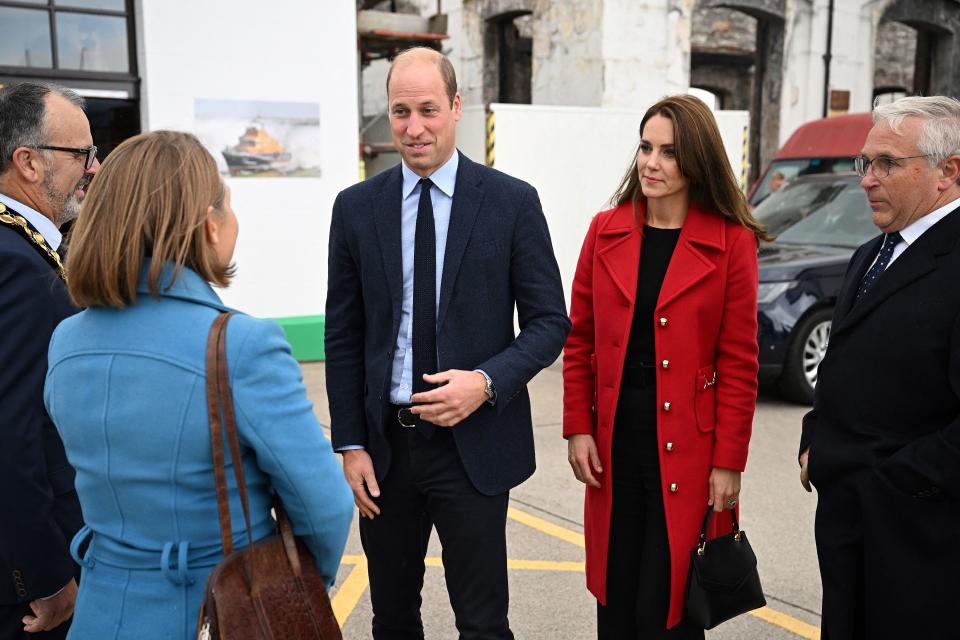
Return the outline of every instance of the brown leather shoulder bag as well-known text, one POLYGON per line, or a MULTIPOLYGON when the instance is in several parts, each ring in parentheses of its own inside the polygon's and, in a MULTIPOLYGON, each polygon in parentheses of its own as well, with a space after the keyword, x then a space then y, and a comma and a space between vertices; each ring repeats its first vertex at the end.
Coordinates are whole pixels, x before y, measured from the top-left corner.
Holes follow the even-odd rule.
POLYGON ((231 313, 221 313, 213 323, 208 339, 206 357, 206 385, 221 538, 225 557, 209 574, 198 623, 198 638, 202 640, 343 640, 321 576, 309 551, 294 536, 291 524, 277 498, 275 505, 278 533, 255 543, 252 538, 248 500, 232 398, 227 371, 225 344, 226 328, 231 313), (230 454, 244 514, 248 541, 246 548, 234 551, 225 468, 225 456, 230 454), (225 429, 227 442, 222 438, 225 429))

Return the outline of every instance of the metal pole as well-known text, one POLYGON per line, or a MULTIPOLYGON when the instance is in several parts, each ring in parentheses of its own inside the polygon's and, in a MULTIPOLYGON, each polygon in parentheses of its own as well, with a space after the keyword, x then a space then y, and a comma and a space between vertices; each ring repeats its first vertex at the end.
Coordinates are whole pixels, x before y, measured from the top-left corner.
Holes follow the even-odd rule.
POLYGON ((830 92, 830 78, 832 55, 832 40, 834 9, 834 0, 829 0, 828 5, 826 51, 823 57, 825 70, 824 73, 824 91, 823 112, 822 117, 826 118, 829 114, 830 92))

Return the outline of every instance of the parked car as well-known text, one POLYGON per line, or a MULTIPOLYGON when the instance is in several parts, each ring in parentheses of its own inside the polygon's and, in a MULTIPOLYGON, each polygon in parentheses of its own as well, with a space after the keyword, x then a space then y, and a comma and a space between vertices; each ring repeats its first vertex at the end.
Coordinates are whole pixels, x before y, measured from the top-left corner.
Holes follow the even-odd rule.
POLYGON ((849 259, 856 248, 880 232, 872 223, 872 215, 867 198, 859 185, 860 178, 854 173, 802 175, 762 201, 753 214, 776 238, 774 242, 762 244, 759 251, 759 286, 758 299, 760 383, 765 386, 775 385, 786 399, 811 405, 819 366, 825 354, 830 336, 832 314, 849 259))
POLYGON ((747 197, 750 207, 758 206, 770 193, 775 191, 783 180, 791 181, 799 176, 823 173, 849 172, 853 170, 853 158, 858 155, 872 126, 872 117, 870 113, 856 113, 810 121, 798 127, 777 153, 762 175, 754 184, 747 197))

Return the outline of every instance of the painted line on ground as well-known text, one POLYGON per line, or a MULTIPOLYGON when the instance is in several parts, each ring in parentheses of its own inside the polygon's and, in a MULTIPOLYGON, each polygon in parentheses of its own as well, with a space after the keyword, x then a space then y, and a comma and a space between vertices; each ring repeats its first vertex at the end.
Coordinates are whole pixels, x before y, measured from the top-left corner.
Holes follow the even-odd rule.
MULTIPOLYGON (((353 567, 344 582, 336 590, 331 600, 333 610, 338 623, 342 627, 355 608, 368 585, 367 562, 365 556, 355 554, 342 556, 341 563, 353 567)), ((508 569, 521 570, 566 572, 582 573, 585 569, 584 562, 529 560, 508 559, 507 563, 508 569)), ((442 568, 442 559, 438 557, 426 557, 425 562, 426 567, 437 568, 442 568)))
POLYGON ((553 523, 524 511, 510 506, 507 513, 508 518, 551 536, 583 548, 585 547, 585 543, 583 534, 553 523))
POLYGON ((354 566, 344 581, 337 589, 331 601, 333 611, 338 623, 342 627, 356 606, 368 585, 368 578, 366 557, 361 556, 344 556, 342 563, 354 566))
POLYGON ((814 626, 768 607, 764 607, 750 612, 751 615, 759 619, 789 631, 807 640, 820 640, 820 629, 814 626))
MULTIPOLYGON (((584 535, 521 510, 514 507, 508 507, 508 518, 551 536, 583 548, 585 544, 584 535)), ((768 607, 763 608, 749 612, 753 616, 768 623, 786 630, 806 640, 820 640, 820 630, 815 626, 768 607)))

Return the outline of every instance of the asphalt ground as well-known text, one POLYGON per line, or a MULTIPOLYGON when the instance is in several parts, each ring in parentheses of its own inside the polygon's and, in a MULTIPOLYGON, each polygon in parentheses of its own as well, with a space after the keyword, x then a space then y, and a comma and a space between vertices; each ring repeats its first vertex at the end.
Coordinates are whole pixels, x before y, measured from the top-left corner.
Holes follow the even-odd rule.
MULTIPOLYGON (((574 478, 566 460, 566 442, 561 438, 562 382, 557 366, 543 371, 530 384, 538 467, 533 477, 512 491, 507 524, 511 626, 517 639, 549 639, 588 640, 596 637, 595 600, 585 588, 582 513, 583 486, 574 478)), ((819 638, 821 592, 813 535, 815 497, 800 488, 796 458, 801 418, 807 409, 762 395, 758 403, 748 464, 741 494, 741 524, 758 556, 760 574, 768 607, 733 619, 706 633, 707 640, 787 640, 819 638)), ((355 521, 331 598, 346 640, 370 638, 371 609, 364 558, 355 521)), ((428 553, 422 608, 426 639, 455 639, 457 635, 443 577, 439 544, 434 533, 428 553)), ((321 424, 329 426, 322 362, 303 365, 304 380, 321 424)))

